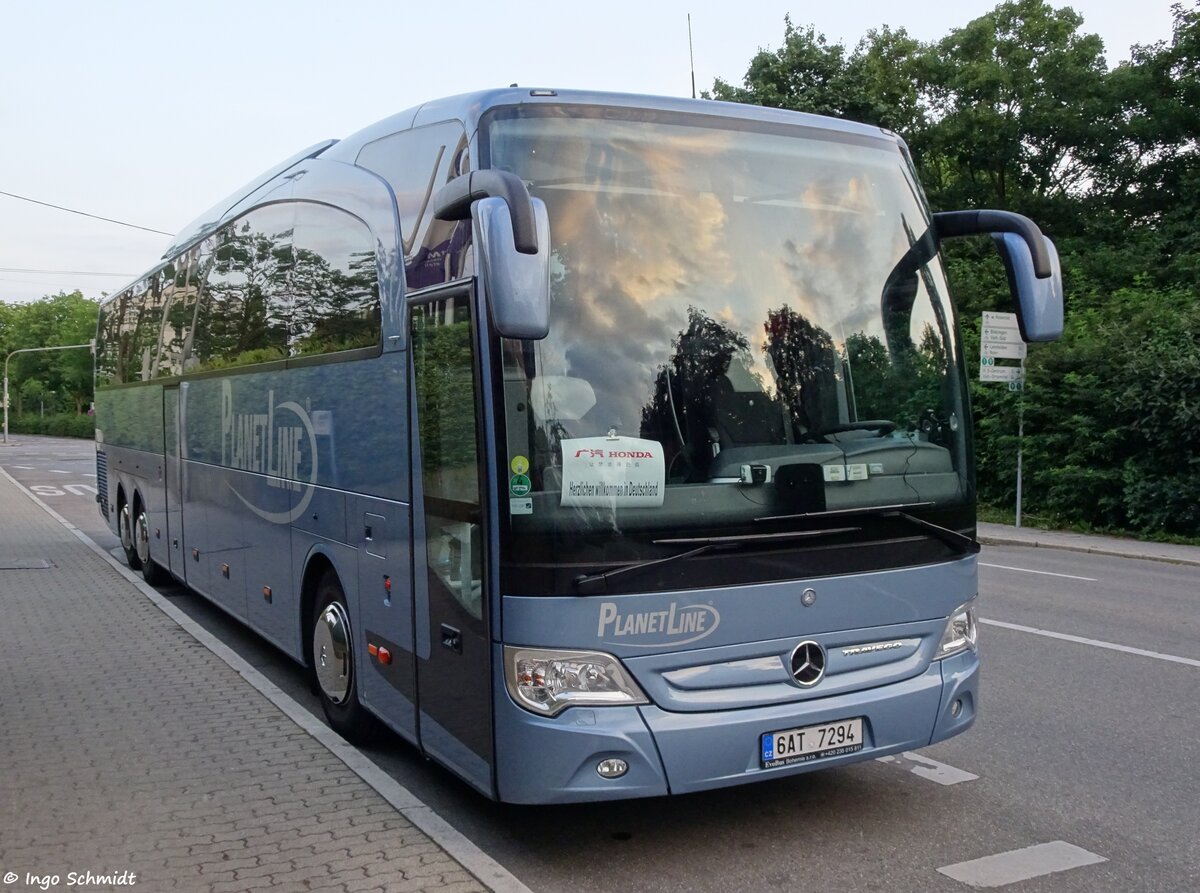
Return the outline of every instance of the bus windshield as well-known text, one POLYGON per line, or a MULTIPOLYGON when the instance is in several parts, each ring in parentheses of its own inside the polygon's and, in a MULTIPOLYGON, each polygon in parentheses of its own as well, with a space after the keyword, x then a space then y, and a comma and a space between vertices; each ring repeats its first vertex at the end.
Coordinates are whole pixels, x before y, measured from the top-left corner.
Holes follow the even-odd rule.
MULTIPOLYGON (((927 210, 901 146, 888 137, 726 118, 613 108, 540 106, 500 109, 487 116, 481 140, 485 165, 518 174, 548 207, 552 240, 552 324, 545 340, 499 342, 497 401, 505 446, 501 511, 505 567, 524 576, 505 576, 505 591, 571 593, 572 575, 671 556, 700 541, 837 527, 848 543, 872 534, 871 524, 845 521, 896 506, 946 524, 973 525, 961 348, 927 210)), ((629 582, 631 588, 710 585, 685 569, 629 582)), ((798 568, 778 560, 736 579, 795 578, 798 568)), ((696 561, 731 564, 728 554, 710 551, 696 561)), ((797 548, 778 536, 762 538, 775 551, 797 548)))

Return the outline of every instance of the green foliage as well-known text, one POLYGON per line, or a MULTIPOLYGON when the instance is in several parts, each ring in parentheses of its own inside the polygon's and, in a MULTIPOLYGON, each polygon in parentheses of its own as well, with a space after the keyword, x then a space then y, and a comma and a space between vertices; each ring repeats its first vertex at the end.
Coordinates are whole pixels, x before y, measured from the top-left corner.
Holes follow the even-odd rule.
MULTIPOLYGON (((85 413, 92 400, 92 355, 86 348, 13 355, 8 365, 10 396, 10 427, 12 414, 33 411, 85 413)), ((87 343, 95 337, 98 304, 76 291, 46 297, 33 303, 8 303, 0 301, 0 364, 13 350, 50 347, 87 343)))
MULTIPOLYGON (((783 46, 755 54, 740 87, 716 81, 713 97, 845 117, 893 128, 905 138, 934 210, 993 207, 1028 214, 1055 240, 1063 263, 1068 323, 1062 341, 1030 348, 1027 387, 1021 398, 997 384, 971 383, 981 501, 1010 508, 1015 502, 1018 412, 1024 410, 1024 512, 1050 523, 1169 536, 1200 536, 1200 231, 1195 224, 1200 205, 1200 5, 1175 5, 1173 39, 1133 49, 1131 60, 1109 70, 1099 36, 1087 33, 1081 15, 1039 0, 1012 0, 928 44, 913 40, 904 31, 872 30, 851 51, 785 19, 783 46)), ((1005 274, 988 239, 947 242, 943 250, 955 294, 969 367, 978 355, 980 312, 1013 309, 1005 274)), ((882 345, 853 335, 846 345, 858 388, 881 414, 906 412, 907 392, 928 370, 894 368, 880 360, 882 345)))
POLYGON ((92 416, 60 413, 45 416, 29 415, 10 417, 9 428, 11 433, 33 434, 81 438, 90 440, 94 438, 94 420, 92 416))

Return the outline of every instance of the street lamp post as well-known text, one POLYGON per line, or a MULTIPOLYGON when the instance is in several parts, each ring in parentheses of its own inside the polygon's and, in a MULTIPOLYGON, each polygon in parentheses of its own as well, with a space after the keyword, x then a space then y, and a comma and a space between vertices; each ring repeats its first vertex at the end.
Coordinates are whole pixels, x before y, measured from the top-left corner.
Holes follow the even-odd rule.
POLYGON ((8 364, 12 356, 22 353, 53 351, 81 348, 89 348, 94 354, 95 348, 95 339, 87 343, 61 346, 32 348, 18 349, 10 352, 6 357, 4 366, 3 387, 3 404, 4 408, 3 423, 3 443, 7 445, 9 424, 8 412, 9 404, 9 387, 8 364))

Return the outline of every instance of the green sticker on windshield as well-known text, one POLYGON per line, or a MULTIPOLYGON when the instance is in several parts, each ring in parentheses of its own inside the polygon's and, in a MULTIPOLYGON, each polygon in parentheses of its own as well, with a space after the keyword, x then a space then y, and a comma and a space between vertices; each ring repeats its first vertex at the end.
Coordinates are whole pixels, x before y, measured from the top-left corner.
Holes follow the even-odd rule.
POLYGON ((528 477, 523 474, 516 474, 510 480, 510 495, 517 497, 525 497, 531 492, 531 483, 528 477))

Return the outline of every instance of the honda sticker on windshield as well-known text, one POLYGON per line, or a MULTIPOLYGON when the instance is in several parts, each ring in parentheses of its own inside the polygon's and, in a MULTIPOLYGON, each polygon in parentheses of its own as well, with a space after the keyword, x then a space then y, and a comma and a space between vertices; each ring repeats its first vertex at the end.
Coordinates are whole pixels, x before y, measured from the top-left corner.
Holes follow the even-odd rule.
POLYGON ((658 507, 663 503, 665 484, 664 450, 662 444, 656 441, 620 436, 568 439, 561 442, 563 453, 561 506, 576 506, 658 507))

